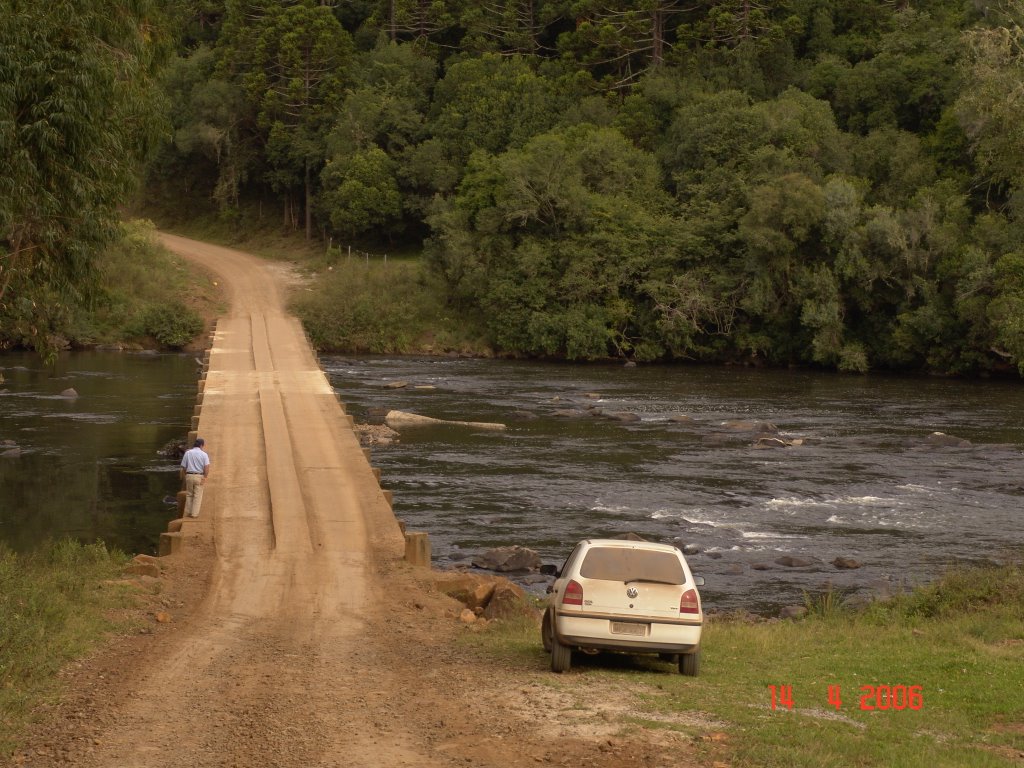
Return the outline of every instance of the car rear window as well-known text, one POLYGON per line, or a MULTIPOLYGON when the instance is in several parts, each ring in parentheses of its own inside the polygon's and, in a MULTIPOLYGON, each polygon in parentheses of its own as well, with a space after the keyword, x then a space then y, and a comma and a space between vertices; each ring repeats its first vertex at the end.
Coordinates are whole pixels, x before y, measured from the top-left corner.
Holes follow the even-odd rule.
POLYGON ((643 580, 682 585, 685 581, 685 574, 679 557, 675 553, 616 547, 594 547, 588 551, 580 568, 580 575, 585 578, 618 581, 643 580))

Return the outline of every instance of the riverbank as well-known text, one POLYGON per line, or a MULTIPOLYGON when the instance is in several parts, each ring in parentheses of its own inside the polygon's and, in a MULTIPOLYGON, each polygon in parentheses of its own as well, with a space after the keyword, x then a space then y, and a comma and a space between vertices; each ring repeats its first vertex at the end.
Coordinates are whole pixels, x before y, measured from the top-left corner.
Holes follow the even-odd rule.
MULTIPOLYGON (((458 606, 427 586, 426 571, 392 568, 380 576, 402 584, 403 600, 393 605, 389 621, 394 638, 380 649, 392 675, 401 680, 414 669, 431 669, 428 698, 460 692, 473 700, 474 721, 488 722, 492 741, 486 751, 474 738, 435 743, 486 766, 506 738, 517 737, 522 756, 555 763, 587 757, 602 765, 662 765, 742 768, 775 765, 817 768, 825 764, 912 768, 1019 766, 1024 753, 1024 706, 1019 697, 1024 629, 1024 572, 1019 565, 956 571, 931 585, 856 612, 841 610, 824 595, 808 600, 809 616, 799 621, 754 621, 742 616, 712 618, 705 631, 702 668, 699 678, 679 677, 673 665, 642 657, 578 656, 569 674, 551 674, 535 621, 491 622, 483 632, 458 622, 458 606)), ((5 555, 0 561, 0 632, 9 633, 30 604, 33 629, 22 629, 17 643, 0 634, 0 707, 7 717, 0 725, 0 753, 18 765, 61 765, 101 749, 102 729, 114 721, 135 676, 161 658, 175 638, 190 631, 210 567, 210 550, 166 559, 160 578, 119 579, 124 557, 64 543, 30 567, 5 555), (85 742, 68 742, 83 715, 93 736, 85 742)), ((463 732, 469 725, 447 708, 426 719, 439 729, 463 732)))
POLYGON ((0 755, 10 755, 19 734, 42 704, 60 695, 59 672, 100 644, 113 632, 125 629, 132 621, 123 614, 132 604, 136 592, 132 583, 119 581, 127 559, 122 553, 107 550, 102 544, 83 545, 70 540, 65 540, 28 555, 15 554, 0 546, 0 713, 0 755))
POLYGON ((109 348, 137 350, 146 349, 190 349, 224 308, 223 297, 215 280, 200 269, 189 267, 157 244, 155 227, 147 220, 134 219, 123 222, 121 237, 96 260, 96 284, 76 301, 70 301, 51 313, 49 328, 23 327, 17 322, 5 325, 0 331, 0 349, 33 348, 45 353, 69 349, 109 348), (40 332, 48 338, 45 344, 38 342, 40 332))
MULTIPOLYGON (((705 764, 735 768, 774 765, 813 768, 844 765, 911 768, 1019 766, 1024 758, 1024 704, 1019 696, 1024 680, 1024 571, 1017 565, 952 571, 936 582, 895 599, 876 602, 858 611, 844 609, 828 594, 807 598, 808 616, 798 621, 753 621, 746 616, 714 617, 704 631, 701 674, 695 679, 678 676, 670 664, 642 658, 575 655, 572 672, 545 680, 552 692, 572 691, 585 681, 590 688, 616 690, 605 711, 624 728, 660 730, 717 754, 705 764)), ((526 677, 542 675, 547 663, 536 628, 503 626, 486 634, 467 635, 466 642, 492 661, 526 677)))

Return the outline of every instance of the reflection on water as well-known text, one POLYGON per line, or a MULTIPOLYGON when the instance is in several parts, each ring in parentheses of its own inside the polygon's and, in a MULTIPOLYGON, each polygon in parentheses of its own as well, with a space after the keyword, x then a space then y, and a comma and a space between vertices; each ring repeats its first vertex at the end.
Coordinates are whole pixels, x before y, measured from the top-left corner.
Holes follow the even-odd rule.
POLYGON ((177 462, 156 453, 169 440, 184 440, 195 399, 196 364, 191 356, 91 352, 62 355, 53 370, 44 367, 37 356, 12 353, 0 356, 0 370, 5 380, 0 386, 0 441, 13 440, 20 447, 20 456, 0 456, 0 542, 20 551, 30 550, 46 539, 69 536, 88 542, 100 540, 129 552, 155 552, 156 544, 174 510, 163 501, 178 490, 177 462), (71 387, 79 393, 77 398, 62 397, 60 393, 71 387))
POLYGON ((635 532, 650 538, 696 544, 702 552, 690 558, 692 567, 708 579, 703 593, 710 607, 729 608, 801 602, 803 591, 833 587, 868 594, 896 590, 931 578, 956 561, 982 561, 1020 553, 1024 543, 1021 474, 1024 439, 1024 390, 1013 382, 978 382, 702 367, 565 366, 516 362, 446 359, 326 358, 321 362, 358 421, 372 409, 400 409, 440 418, 508 423, 507 433, 441 427, 405 432, 398 446, 374 449, 373 463, 383 468, 384 485, 394 491, 395 511, 414 529, 430 531, 437 565, 454 565, 486 547, 518 543, 536 549, 547 562, 560 563, 578 538, 635 532), (804 441, 790 448, 754 448, 751 433, 723 425, 729 420, 768 421, 778 426, 782 439, 804 441), (639 421, 625 422, 602 417, 557 417, 555 411, 596 409, 637 414, 639 421), (937 446, 926 438, 936 430, 972 441, 964 447, 937 446), (774 563, 784 554, 817 559, 816 565, 795 569, 774 563), (843 571, 830 563, 839 556, 858 560, 864 567, 843 571), (400 380, 410 385, 397 390, 384 386, 400 380))

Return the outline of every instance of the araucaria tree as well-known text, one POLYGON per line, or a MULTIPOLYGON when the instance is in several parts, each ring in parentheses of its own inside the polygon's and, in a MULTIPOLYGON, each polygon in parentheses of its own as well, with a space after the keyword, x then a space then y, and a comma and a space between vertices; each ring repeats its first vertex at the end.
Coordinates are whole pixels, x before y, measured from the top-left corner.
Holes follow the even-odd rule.
POLYGON ((313 184, 323 163, 325 135, 342 97, 345 75, 352 48, 350 38, 328 6, 308 0, 290 3, 236 1, 229 4, 221 51, 224 67, 238 76, 250 98, 257 105, 260 125, 266 133, 266 157, 271 168, 269 181, 277 189, 289 193, 285 203, 285 218, 292 216, 291 191, 299 186, 303 189, 306 238, 312 237, 313 184))

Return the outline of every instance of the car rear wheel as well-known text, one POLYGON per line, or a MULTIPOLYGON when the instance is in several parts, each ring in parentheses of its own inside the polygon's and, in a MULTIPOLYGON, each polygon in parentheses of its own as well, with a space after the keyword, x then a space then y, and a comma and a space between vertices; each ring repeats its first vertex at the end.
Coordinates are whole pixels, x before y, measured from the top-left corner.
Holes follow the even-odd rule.
POLYGON ((569 671, 571 667, 571 660, 572 652, 569 646, 562 645, 552 631, 550 638, 551 640, 551 670, 557 673, 569 671))
POLYGON ((541 631, 543 648, 546 652, 550 653, 552 648, 551 635, 551 619, 550 612, 545 612, 543 618, 541 631))
POLYGON ((683 654, 679 656, 679 673, 683 675, 696 677, 699 673, 700 665, 700 650, 689 654, 683 654))

